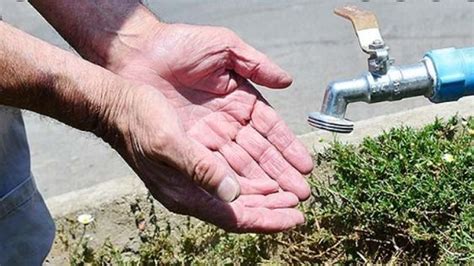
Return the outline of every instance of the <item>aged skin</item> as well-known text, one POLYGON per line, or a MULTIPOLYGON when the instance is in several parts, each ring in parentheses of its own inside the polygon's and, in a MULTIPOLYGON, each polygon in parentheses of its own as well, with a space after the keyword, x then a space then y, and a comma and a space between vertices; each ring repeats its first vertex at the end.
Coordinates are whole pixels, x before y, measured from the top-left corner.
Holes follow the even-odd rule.
MULTIPOLYGON (((36 101, 42 97, 31 97, 35 104, 12 101, 8 104, 42 112, 81 129, 94 132, 114 147, 138 174, 156 198, 172 211, 197 217, 231 231, 273 232, 288 229, 304 221, 303 214, 293 207, 309 196, 309 187, 302 175, 310 172, 313 166, 307 151, 276 113, 246 79, 271 88, 283 88, 291 85, 292 77, 265 56, 245 43, 229 30, 222 28, 160 23, 139 1, 89 1, 46 0, 31 2, 82 56, 109 69, 130 81, 126 81, 109 72, 82 61, 69 54, 51 47, 34 51, 51 51, 38 57, 55 55, 63 67, 59 69, 48 69, 59 62, 42 62, 41 66, 31 66, 33 73, 39 68, 46 68, 38 76, 54 77, 54 87, 39 81, 39 95, 50 94, 44 101, 36 101), (88 90, 80 82, 93 83, 88 90), (236 198, 232 203, 225 203, 236 198)), ((23 89, 16 89, 17 95, 32 93, 23 89)))

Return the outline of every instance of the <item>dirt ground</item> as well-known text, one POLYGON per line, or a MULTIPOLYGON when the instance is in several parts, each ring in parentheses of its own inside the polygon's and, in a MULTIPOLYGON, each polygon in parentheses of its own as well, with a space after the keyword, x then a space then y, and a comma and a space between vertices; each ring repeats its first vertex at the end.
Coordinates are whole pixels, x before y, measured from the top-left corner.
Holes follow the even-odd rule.
MULTIPOLYGON (((77 221, 78 215, 87 213, 92 215, 94 219, 93 225, 87 227, 86 236, 90 238, 90 243, 92 248, 98 248, 107 240, 117 247, 132 251, 138 250, 140 243, 137 226, 130 206, 138 202, 141 208, 143 213, 148 213, 150 209, 150 205, 147 198, 147 194, 142 193, 124 196, 110 203, 104 204, 96 208, 86 209, 80 210, 55 219, 57 231, 54 243, 51 251, 44 265, 64 265, 69 264, 68 257, 69 253, 66 249, 63 239, 71 235, 70 232, 74 231, 76 235, 82 231, 81 227, 72 229, 80 224, 77 221)), ((324 180, 328 180, 334 171, 332 169, 320 154, 314 157, 316 166, 313 175, 324 180)), ((174 224, 183 224, 186 220, 186 216, 177 215, 168 211, 161 205, 158 202, 154 201, 155 206, 159 219, 165 219, 174 224)), ((72 245, 77 244, 77 239, 72 241, 72 245)))
MULTIPOLYGON (((131 195, 118 199, 111 203, 102 205, 98 208, 81 210, 56 219, 55 218, 57 230, 56 237, 51 251, 44 265, 65 265, 69 264, 68 256, 69 252, 65 250, 65 246, 61 239, 62 238, 70 236, 70 232, 74 227, 78 225, 77 219, 78 215, 86 213, 91 214, 94 218, 93 226, 88 226, 85 236, 90 238, 91 247, 98 248, 108 239, 115 245, 121 247, 126 247, 132 250, 138 248, 139 243, 138 230, 135 224, 135 220, 130 207, 131 204, 137 201, 144 203, 146 202, 146 195, 143 194, 139 195, 131 195)), ((168 212, 162 208, 159 208, 161 215, 175 220, 178 216, 168 212)), ((148 212, 150 204, 140 204, 144 207, 143 211, 148 212)), ((75 232, 80 233, 82 229, 78 228, 75 232)), ((77 242, 77 240, 72 242, 73 247, 77 242)))

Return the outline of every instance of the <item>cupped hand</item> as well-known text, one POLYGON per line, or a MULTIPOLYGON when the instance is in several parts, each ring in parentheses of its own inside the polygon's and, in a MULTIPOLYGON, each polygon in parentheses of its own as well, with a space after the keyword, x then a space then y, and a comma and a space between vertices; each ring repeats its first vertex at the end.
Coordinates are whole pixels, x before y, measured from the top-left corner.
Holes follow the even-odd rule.
MULTIPOLYGON (((117 107, 110 113, 115 126, 115 131, 109 132, 104 137, 122 156, 144 182, 156 199, 171 211, 182 214, 191 215, 230 231, 243 232, 274 232, 288 229, 304 222, 303 214, 293 208, 300 200, 291 192, 277 191, 278 185, 270 179, 263 179, 250 182, 237 174, 217 152, 213 152, 192 138, 190 133, 186 132, 175 109, 159 90, 146 86, 138 86, 117 100, 117 107), (241 195, 231 203, 226 202, 233 200, 239 193, 237 182, 240 183, 241 195)), ((163 90, 167 83, 163 81, 160 85, 163 90)))
POLYGON ((135 50, 124 57, 113 69, 122 76, 150 84, 159 89, 176 109, 188 136, 201 143, 219 157, 226 161, 239 176, 243 177, 238 181, 254 184, 257 180, 261 182, 275 180, 279 186, 253 186, 251 193, 266 195, 281 189, 294 194, 302 201, 310 195, 309 187, 302 175, 311 172, 313 166, 311 158, 308 152, 283 121, 258 92, 246 79, 271 88, 283 88, 289 86, 292 81, 291 76, 275 64, 264 55, 245 43, 229 30, 224 28, 175 24, 160 24, 150 30, 150 34, 135 46, 135 50))

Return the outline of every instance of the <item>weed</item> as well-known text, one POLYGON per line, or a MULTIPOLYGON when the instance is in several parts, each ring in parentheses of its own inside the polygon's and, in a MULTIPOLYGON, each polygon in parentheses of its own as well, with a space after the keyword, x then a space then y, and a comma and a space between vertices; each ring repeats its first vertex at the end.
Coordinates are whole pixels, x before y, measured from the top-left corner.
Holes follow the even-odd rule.
POLYGON ((435 263, 474 263, 474 118, 463 120, 455 117, 446 122, 439 120, 418 130, 407 127, 395 128, 375 138, 365 138, 360 145, 347 145, 336 141, 325 152, 314 155, 318 171, 309 178, 312 189, 312 199, 300 207, 305 213, 307 223, 291 231, 273 235, 241 234, 230 234, 191 218, 185 218, 178 224, 172 224, 155 212, 155 203, 149 196, 146 202, 133 202, 131 206, 141 243, 136 252, 116 247, 108 241, 99 249, 91 250, 83 239, 76 245, 72 244, 77 237, 60 239, 66 248, 74 253, 72 264, 79 265, 89 262, 99 265, 109 264, 120 265, 183 265, 236 264, 240 265, 269 264, 356 263, 412 263, 416 262, 435 263), (147 214, 141 209, 144 204, 152 206, 147 214))

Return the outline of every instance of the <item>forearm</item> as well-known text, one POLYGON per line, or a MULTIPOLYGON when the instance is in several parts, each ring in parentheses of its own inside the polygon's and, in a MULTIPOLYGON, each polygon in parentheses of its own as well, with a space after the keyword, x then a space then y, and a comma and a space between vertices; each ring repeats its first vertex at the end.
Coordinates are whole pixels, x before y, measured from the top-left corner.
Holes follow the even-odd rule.
POLYGON ((144 6, 137 0, 30 0, 29 2, 38 10, 69 44, 75 48, 85 59, 105 67, 112 68, 118 68, 120 58, 135 49, 138 49, 137 43, 141 43, 141 39, 150 34, 148 25, 155 24, 159 24, 158 19, 144 6))
POLYGON ((109 88, 117 84, 114 75, 99 67, 85 61, 70 53, 48 44, 16 29, 0 21, 0 104, 31 110, 54 118, 79 129, 93 132, 101 137, 107 130, 104 125, 111 126, 108 122, 111 110, 116 110, 109 106, 117 101, 113 98, 125 93, 125 89, 115 88, 114 93, 108 93, 109 88))

